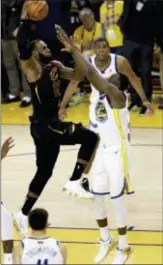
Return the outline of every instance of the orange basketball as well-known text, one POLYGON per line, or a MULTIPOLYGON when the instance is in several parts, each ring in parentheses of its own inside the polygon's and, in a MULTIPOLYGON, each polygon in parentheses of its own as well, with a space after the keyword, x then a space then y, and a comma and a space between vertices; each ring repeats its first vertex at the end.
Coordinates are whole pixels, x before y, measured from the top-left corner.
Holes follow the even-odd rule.
POLYGON ((35 21, 43 20, 48 14, 49 10, 49 6, 47 2, 48 1, 42 0, 32 0, 30 1, 28 0, 27 5, 27 12, 29 19, 31 19, 35 21))

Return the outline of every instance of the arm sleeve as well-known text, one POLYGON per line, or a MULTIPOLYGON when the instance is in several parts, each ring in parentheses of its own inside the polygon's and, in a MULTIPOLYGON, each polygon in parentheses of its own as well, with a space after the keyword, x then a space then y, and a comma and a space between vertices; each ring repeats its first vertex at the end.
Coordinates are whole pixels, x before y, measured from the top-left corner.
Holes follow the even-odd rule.
POLYGON ((30 45, 31 35, 31 29, 33 21, 27 20, 22 20, 19 27, 17 38, 18 47, 20 55, 20 59, 22 60, 26 60, 30 59, 30 58, 32 54, 32 46, 30 45))

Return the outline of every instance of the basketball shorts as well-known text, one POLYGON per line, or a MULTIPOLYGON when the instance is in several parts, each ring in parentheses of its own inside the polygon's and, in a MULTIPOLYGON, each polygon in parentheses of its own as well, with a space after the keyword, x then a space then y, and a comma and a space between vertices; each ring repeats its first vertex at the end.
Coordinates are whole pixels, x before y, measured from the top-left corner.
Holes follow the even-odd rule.
POLYGON ((121 145, 105 147, 101 144, 98 149, 90 172, 91 178, 91 190, 93 194, 101 195, 105 195, 109 194, 112 199, 118 198, 125 193, 130 194, 134 192, 131 185, 130 174, 130 145, 125 143, 121 145))
POLYGON ((12 240, 13 238, 13 223, 12 216, 2 203, 1 201, 1 240, 4 241, 12 240))

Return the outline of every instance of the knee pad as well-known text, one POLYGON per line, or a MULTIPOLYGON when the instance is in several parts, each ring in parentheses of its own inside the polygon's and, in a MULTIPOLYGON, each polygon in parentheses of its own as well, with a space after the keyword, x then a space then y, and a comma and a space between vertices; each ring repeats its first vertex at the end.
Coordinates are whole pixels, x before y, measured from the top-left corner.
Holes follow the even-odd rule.
POLYGON ((93 146, 91 147, 96 147, 99 141, 99 137, 95 132, 91 131, 90 131, 90 135, 89 133, 87 140, 89 145, 93 146))
POLYGON ((105 196, 103 195, 94 195, 93 203, 94 205, 94 213, 96 220, 101 220, 107 218, 107 216, 105 204, 105 196))

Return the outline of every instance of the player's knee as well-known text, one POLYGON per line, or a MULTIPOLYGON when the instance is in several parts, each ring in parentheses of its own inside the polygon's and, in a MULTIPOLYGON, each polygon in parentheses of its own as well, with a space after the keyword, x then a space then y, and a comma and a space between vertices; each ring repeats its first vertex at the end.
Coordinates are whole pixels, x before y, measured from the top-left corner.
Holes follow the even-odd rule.
POLYGON ((37 169, 37 173, 35 173, 41 175, 41 178, 50 178, 52 174, 54 166, 54 163, 51 163, 50 161, 46 161, 43 163, 39 163, 37 169))
POLYGON ((3 246, 3 249, 5 254, 8 253, 12 253, 13 249, 13 240, 6 240, 2 242, 3 246))
POLYGON ((87 144, 93 148, 96 148, 99 142, 99 136, 94 132, 90 131, 87 138, 87 144))
POLYGON ((38 195, 40 195, 44 188, 46 184, 52 175, 53 169, 54 168, 48 167, 43 166, 45 167, 40 167, 38 168, 36 173, 31 183, 30 182, 29 190, 34 193, 38 195))
POLYGON ((105 196, 101 195, 95 195, 93 200, 94 208, 94 213, 96 220, 102 220, 106 218, 107 217, 105 203, 105 196))

